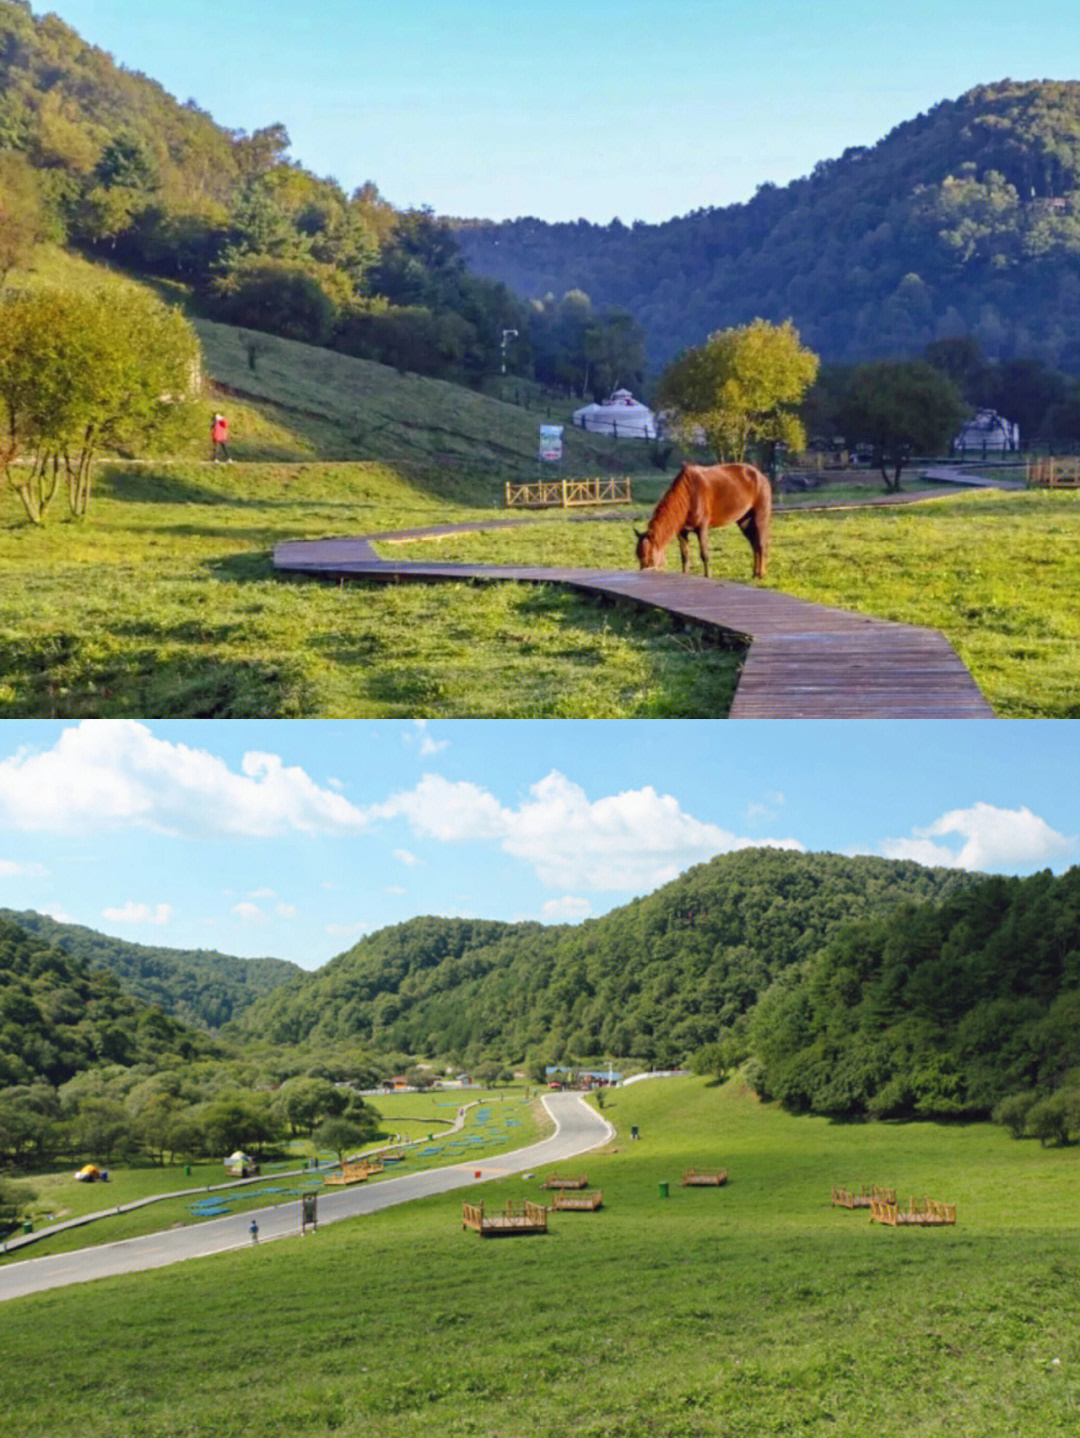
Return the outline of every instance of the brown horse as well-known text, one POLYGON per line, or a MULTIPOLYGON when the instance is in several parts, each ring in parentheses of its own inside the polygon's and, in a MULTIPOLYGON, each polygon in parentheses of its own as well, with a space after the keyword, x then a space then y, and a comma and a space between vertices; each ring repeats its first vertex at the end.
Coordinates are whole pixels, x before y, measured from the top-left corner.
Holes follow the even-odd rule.
POLYGON ((637 531, 637 556, 641 569, 662 568, 664 552, 673 537, 678 537, 684 574, 688 568, 688 534, 696 533, 705 576, 709 576, 708 531, 735 521, 753 548, 754 557, 753 576, 760 579, 765 573, 769 544, 771 505, 771 490, 768 478, 751 464, 735 463, 710 466, 684 465, 658 503, 644 532, 637 531))

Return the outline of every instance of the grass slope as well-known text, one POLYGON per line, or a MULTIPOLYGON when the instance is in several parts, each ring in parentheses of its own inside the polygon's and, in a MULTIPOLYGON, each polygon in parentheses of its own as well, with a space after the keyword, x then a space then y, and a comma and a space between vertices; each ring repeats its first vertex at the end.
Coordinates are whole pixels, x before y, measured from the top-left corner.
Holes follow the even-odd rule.
MULTIPOLYGON (((460 1230, 460 1194, 320 1230, 315 1239, 274 1244, 174 1268, 14 1301, 5 1307, 5 1362, 0 1371, 0 1405, 19 1438, 68 1438, 92 1423, 99 1438, 231 1438, 282 1430, 298 1438, 366 1434, 562 1438, 568 1431, 590 1438, 746 1438, 783 1433, 851 1438, 871 1432, 1049 1435, 1074 1433, 1080 1412, 1077 1226, 1072 1199, 1079 1155, 1013 1142, 999 1127, 845 1126, 785 1115, 738 1090, 685 1079, 648 1082, 611 1094, 605 1111, 621 1129, 617 1143, 580 1164, 605 1194, 598 1215, 555 1214, 548 1237, 490 1242, 460 1230), (958 1202, 956 1229, 892 1231, 828 1204, 831 1186, 878 1182, 958 1202), (682 1190, 677 1184, 684 1166, 726 1164, 731 1183, 723 1190, 682 1190), (640 1126, 641 1142, 626 1143, 630 1123, 640 1126)), ((476 1194, 492 1205, 538 1192, 539 1175, 477 1186, 476 1194)))
MULTIPOLYGON (((421 588, 291 583, 273 576, 272 547, 282 539, 393 528, 488 516, 501 501, 503 476, 535 465, 537 411, 293 342, 259 335, 254 371, 247 360, 249 333, 197 320, 209 375, 227 390, 211 388, 184 456, 101 466, 89 518, 77 523, 55 508, 45 528, 29 525, 14 494, 0 492, 0 717, 369 717, 393 715, 463 717, 673 717, 726 714, 735 685, 737 655, 667 621, 600 606, 541 586, 421 588), (220 404, 231 416, 235 464, 211 466, 205 458, 209 414, 220 404)), ((31 281, 72 286, 100 281, 103 271, 62 252, 45 250, 31 281)), ((587 467, 610 443, 568 434, 568 452, 587 467)), ((641 465, 647 447, 623 444, 618 453, 641 465)))

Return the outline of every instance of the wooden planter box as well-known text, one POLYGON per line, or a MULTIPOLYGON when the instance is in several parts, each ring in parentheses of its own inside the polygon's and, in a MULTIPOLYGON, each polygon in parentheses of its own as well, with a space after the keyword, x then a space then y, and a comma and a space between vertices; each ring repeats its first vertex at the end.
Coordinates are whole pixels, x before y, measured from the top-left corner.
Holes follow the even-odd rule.
POLYGON ((462 1222, 463 1229, 472 1229, 482 1236, 498 1236, 547 1232, 547 1209, 526 1199, 522 1205, 509 1201, 504 1212, 485 1213, 484 1204, 463 1203, 462 1222))
POLYGON ((721 1186, 727 1182, 727 1170, 699 1170, 692 1168, 684 1172, 681 1182, 681 1186, 721 1186))

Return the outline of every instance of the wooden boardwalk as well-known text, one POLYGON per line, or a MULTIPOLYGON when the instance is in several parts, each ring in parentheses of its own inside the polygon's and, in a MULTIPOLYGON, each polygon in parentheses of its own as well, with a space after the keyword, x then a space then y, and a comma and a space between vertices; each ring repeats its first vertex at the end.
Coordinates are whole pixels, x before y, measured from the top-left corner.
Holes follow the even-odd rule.
POLYGON ((386 560, 377 555, 369 540, 404 543, 417 538, 502 527, 529 521, 496 520, 466 525, 448 525, 369 536, 285 542, 276 548, 273 563, 278 572, 340 580, 359 579, 383 582, 509 581, 563 584, 577 591, 663 609, 677 618, 747 641, 749 648, 729 716, 734 719, 993 718, 993 712, 948 641, 936 630, 898 624, 815 604, 768 590, 663 571, 624 571, 386 560))

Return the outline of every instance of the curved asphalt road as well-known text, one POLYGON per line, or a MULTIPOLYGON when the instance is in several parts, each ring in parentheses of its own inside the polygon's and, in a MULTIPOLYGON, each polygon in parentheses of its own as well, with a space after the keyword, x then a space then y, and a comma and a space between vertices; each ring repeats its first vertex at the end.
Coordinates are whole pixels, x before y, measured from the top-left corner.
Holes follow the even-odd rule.
MULTIPOLYGON (((0 1301, 65 1285, 157 1267, 250 1245, 249 1226, 253 1216, 258 1222, 260 1242, 299 1234, 299 1202, 289 1202, 179 1229, 172 1229, 134 1239, 0 1266, 0 1301)), ((318 1192, 318 1220, 320 1225, 473 1184, 480 1179, 492 1179, 565 1161, 609 1141, 614 1135, 613 1127, 575 1093, 544 1095, 543 1102, 557 1127, 552 1137, 532 1145, 485 1160, 462 1163, 336 1191, 318 1192)))

